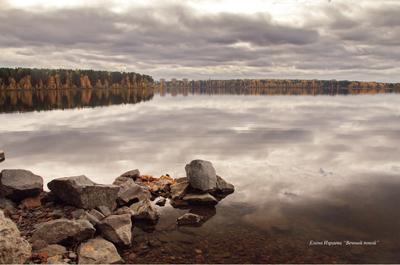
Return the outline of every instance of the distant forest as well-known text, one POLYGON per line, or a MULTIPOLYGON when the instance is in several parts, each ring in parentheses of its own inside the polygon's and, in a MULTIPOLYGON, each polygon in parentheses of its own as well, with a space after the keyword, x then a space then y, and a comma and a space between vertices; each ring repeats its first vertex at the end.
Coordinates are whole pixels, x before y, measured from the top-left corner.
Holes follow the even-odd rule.
POLYGON ((400 83, 389 83, 371 82, 349 81, 325 80, 289 80, 267 79, 247 79, 225 80, 206 80, 190 81, 186 79, 182 80, 173 79, 170 81, 160 80, 156 87, 161 95, 168 94, 176 95, 179 94, 227 94, 262 95, 273 95, 277 94, 292 95, 316 95, 357 94, 393 93, 400 93, 400 83))
POLYGON ((61 89, 80 88, 84 89, 91 88, 147 88, 153 84, 153 80, 151 76, 138 74, 133 72, 116 72, 87 70, 49 69, 23 68, 0 68, 0 90, 31 89, 61 89))

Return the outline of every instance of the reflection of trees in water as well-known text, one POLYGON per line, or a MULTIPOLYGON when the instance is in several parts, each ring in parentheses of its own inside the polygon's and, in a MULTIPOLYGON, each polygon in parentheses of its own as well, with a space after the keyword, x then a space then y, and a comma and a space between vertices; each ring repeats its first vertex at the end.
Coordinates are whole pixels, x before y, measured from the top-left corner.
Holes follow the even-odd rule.
POLYGON ((396 83, 360 82, 352 81, 320 80, 252 80, 213 80, 191 81, 183 80, 161 81, 157 86, 156 91, 162 95, 169 94, 173 95, 204 94, 263 95, 342 95, 365 94, 390 93, 400 93, 400 84, 396 83))
POLYGON ((48 90, 6 90, 0 91, 0 112, 12 112, 17 111, 21 112, 60 109, 65 109, 102 106, 125 104, 132 104, 152 99, 153 95, 153 90, 150 88, 128 89, 116 88, 114 89, 76 89, 48 90))

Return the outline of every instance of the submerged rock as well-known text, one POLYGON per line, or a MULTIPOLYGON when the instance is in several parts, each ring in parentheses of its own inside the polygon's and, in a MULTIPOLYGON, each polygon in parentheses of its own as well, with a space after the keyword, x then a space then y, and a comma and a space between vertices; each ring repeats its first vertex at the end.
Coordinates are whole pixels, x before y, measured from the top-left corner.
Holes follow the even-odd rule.
POLYGON ((101 232, 102 236, 106 239, 118 245, 129 246, 131 243, 132 237, 132 233, 131 229, 132 229, 131 214, 124 214, 122 215, 111 215, 101 221, 98 227, 101 232))
POLYGON ((119 187, 114 185, 103 185, 95 183, 85 176, 68 177, 55 179, 48 183, 49 189, 60 199, 66 203, 73 205, 79 208, 92 209, 102 205, 114 209, 116 206, 116 200, 118 195, 119 187))
POLYGON ((177 224, 180 225, 200 225, 202 221, 202 216, 196 214, 190 213, 185 213, 185 214, 178 218, 177 220, 177 224))
POLYGON ((32 173, 31 171, 19 169, 6 169, 0 172, 0 192, 2 195, 15 201, 20 201, 28 197, 33 197, 39 195, 43 190, 43 179, 39 176, 32 173))
POLYGON ((108 264, 121 263, 122 259, 119 254, 115 246, 110 242, 100 237, 98 237, 81 244, 78 249, 78 264, 108 264))
POLYGON ((26 240, 21 237, 20 232, 15 224, 10 219, 5 217, 4 213, 0 209, 0 264, 20 264, 24 263, 31 255, 31 246, 26 240))
POLYGON ((62 218, 60 219, 54 220, 39 224, 32 236, 32 241, 40 240, 44 240, 49 244, 67 244, 81 242, 89 238, 93 237, 96 230, 93 226, 89 221, 80 219, 78 220, 70 220, 62 218))
POLYGON ((5 155, 4 151, 0 150, 0 162, 3 162, 5 159, 5 155))
POLYGON ((216 188, 217 182, 216 172, 211 162, 203 160, 194 160, 185 166, 188 181, 191 187, 205 192, 210 191, 216 188))
POLYGON ((218 202, 218 200, 210 194, 209 193, 205 193, 203 194, 187 194, 183 197, 183 201, 185 201, 189 203, 189 204, 198 205, 216 205, 218 202))

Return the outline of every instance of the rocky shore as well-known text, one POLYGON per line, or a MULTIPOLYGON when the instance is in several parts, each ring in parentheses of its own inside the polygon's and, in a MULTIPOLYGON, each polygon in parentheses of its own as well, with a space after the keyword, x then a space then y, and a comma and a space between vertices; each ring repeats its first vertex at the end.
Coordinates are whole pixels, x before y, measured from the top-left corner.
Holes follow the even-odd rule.
MULTIPOLYGON (((3 169, 0 174, 0 263, 63 263, 68 264, 103 263, 124 263, 121 253, 133 247, 133 227, 145 224, 154 225, 163 217, 157 209, 164 206, 168 202, 175 208, 189 209, 193 206, 198 206, 215 212, 215 205, 234 190, 234 186, 216 174, 214 167, 210 162, 202 160, 194 160, 185 167, 187 177, 176 179, 166 174, 158 178, 141 174, 137 169, 129 171, 117 177, 111 185, 97 184, 85 176, 78 176, 59 178, 50 181, 47 186, 50 192, 43 191, 43 178, 23 169, 3 169)), ((210 218, 205 212, 190 211, 177 218, 176 226, 199 226, 210 218)))

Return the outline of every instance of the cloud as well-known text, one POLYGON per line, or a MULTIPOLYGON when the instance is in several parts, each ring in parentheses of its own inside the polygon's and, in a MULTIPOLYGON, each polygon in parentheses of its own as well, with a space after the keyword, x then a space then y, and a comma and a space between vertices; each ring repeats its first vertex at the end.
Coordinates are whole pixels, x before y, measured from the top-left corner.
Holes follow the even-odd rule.
MULTIPOLYGON (((293 3, 295 9, 292 20, 283 20, 278 11, 236 12, 201 12, 188 2, 170 2, 150 2, 146 5, 132 4, 119 11, 98 5, 28 10, 24 8, 5 5, 0 9, 0 61, 6 66, 24 66, 131 70, 150 74, 158 78, 164 77, 213 78, 324 78, 398 81, 398 77, 392 74, 400 68, 393 54, 397 54, 400 35, 400 22, 397 16, 400 5, 390 1, 380 1, 378 5, 370 1, 363 1, 351 5, 343 1, 310 3, 306 1, 293 3)), ((207 2, 200 1, 196 5, 211 5, 207 2)))

